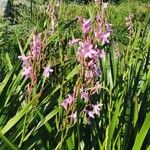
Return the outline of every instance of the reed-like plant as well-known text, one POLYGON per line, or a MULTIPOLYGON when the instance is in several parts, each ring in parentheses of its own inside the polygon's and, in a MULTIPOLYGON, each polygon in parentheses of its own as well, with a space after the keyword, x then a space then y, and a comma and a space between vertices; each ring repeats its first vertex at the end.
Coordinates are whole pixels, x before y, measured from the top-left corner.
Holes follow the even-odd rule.
POLYGON ((116 38, 117 34, 112 23, 112 30, 108 18, 109 14, 106 10, 100 11, 97 5, 93 7, 98 9, 96 10, 87 7, 88 12, 87 16, 74 18, 70 19, 65 22, 61 20, 59 15, 62 10, 60 7, 56 8, 54 3, 50 3, 46 12, 44 12, 44 24, 37 20, 35 27, 24 44, 18 39, 19 54, 22 61, 13 66, 7 54, 7 58, 9 71, 3 78, 0 84, 0 149, 65 149, 71 150, 74 149, 104 149, 108 150, 115 149, 131 149, 136 150, 145 149, 149 149, 150 142, 149 138, 150 134, 150 126, 149 122, 150 118, 150 69, 149 71, 150 63, 150 38, 149 15, 145 19, 145 26, 134 18, 129 16, 131 20, 124 18, 124 25, 127 41, 123 43, 116 38))

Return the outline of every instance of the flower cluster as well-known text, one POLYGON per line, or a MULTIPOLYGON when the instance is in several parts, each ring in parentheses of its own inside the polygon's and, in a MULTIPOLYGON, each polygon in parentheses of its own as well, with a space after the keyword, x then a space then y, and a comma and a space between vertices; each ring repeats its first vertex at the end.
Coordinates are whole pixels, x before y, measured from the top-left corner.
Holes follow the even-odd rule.
POLYGON ((43 67, 44 71, 43 72, 43 76, 46 78, 48 78, 53 71, 54 70, 50 68, 50 65, 46 66, 48 67, 43 67))
POLYGON ((86 79, 89 79, 99 76, 100 70, 99 72, 98 60, 100 56, 101 50, 96 47, 94 47, 94 45, 92 43, 91 39, 88 39, 84 41, 79 43, 79 46, 77 54, 78 59, 79 63, 83 66, 81 67, 87 68, 82 71, 84 71, 84 75, 86 79))
MULTIPOLYGON (((40 66, 42 59, 42 47, 41 34, 37 33, 34 33, 32 40, 30 44, 30 50, 28 54, 27 55, 23 54, 20 56, 17 57, 22 61, 22 66, 23 70, 22 74, 25 78, 26 79, 30 79, 31 82, 30 87, 27 88, 29 89, 28 94, 29 92, 30 91, 31 93, 32 87, 37 83, 39 72, 40 74, 41 69, 41 64, 40 66)), ((51 72, 53 72, 54 71, 50 68, 49 64, 47 67, 43 67, 42 70, 43 68, 43 76, 46 78, 48 78, 51 72)))
POLYGON ((27 78, 34 79, 32 78, 36 76, 35 68, 34 70, 36 62, 39 61, 41 53, 42 46, 41 42, 41 38, 40 34, 34 33, 32 41, 30 44, 30 51, 27 55, 26 57, 24 54, 20 56, 17 57, 22 61, 23 73, 22 73, 24 77, 25 75, 26 80, 27 78))
POLYGON ((85 111, 88 115, 89 118, 93 118, 94 120, 96 114, 97 115, 98 115, 99 117, 101 108, 103 105, 101 104, 94 104, 96 105, 92 104, 91 106, 91 110, 87 111, 86 109, 85 111))
POLYGON ((22 75, 25 76, 25 79, 29 78, 31 76, 32 68, 31 63, 30 65, 31 57, 29 56, 22 55, 17 57, 22 61, 22 65, 23 69, 22 75))
MULTIPOLYGON (((82 112, 86 116, 88 121, 95 118, 95 116, 99 116, 102 104, 98 103, 94 100, 93 101, 93 96, 97 93, 100 87, 99 79, 101 74, 100 63, 99 64, 100 59, 103 59, 106 55, 105 51, 104 50, 106 45, 110 43, 110 37, 112 30, 112 25, 103 21, 101 17, 102 16, 96 16, 95 21, 93 21, 90 19, 86 20, 85 18, 79 17, 78 18, 79 23, 80 23, 82 34, 83 35, 82 39, 74 39, 68 42, 70 46, 78 45, 77 54, 77 59, 80 65, 81 70, 80 72, 80 76, 82 79, 80 83, 80 88, 77 95, 80 95, 80 99, 85 103, 84 108, 82 108, 82 112)), ((75 94, 70 95, 70 93, 67 98, 63 101, 62 105, 66 111, 71 111, 73 115, 73 121, 77 120, 78 119, 74 116, 76 115, 76 111, 75 109, 73 113, 70 109, 75 102, 77 98, 78 97, 73 95, 75 94)))
POLYGON ((31 51, 30 50, 33 59, 38 59, 40 55, 42 47, 41 41, 41 37, 40 34, 35 33, 33 36, 33 37, 32 41, 30 45, 30 49, 31 51))

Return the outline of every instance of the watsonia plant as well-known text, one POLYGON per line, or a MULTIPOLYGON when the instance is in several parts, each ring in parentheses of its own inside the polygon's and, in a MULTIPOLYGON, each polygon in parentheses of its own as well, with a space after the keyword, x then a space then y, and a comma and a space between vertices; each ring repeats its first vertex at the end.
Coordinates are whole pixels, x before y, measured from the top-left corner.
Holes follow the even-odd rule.
POLYGON ((106 19, 105 13, 98 12, 96 17, 91 15, 89 19, 78 17, 78 24, 81 30, 78 39, 74 38, 76 30, 72 30, 72 34, 73 40, 70 35, 70 46, 66 46, 64 38, 66 30, 72 25, 74 25, 75 20, 62 25, 58 21, 54 29, 50 30, 55 24, 51 23, 54 16, 50 17, 45 20, 45 29, 39 34, 36 29, 31 35, 22 49, 21 43, 18 41, 21 53, 20 59, 22 60, 22 64, 18 64, 14 68, 11 64, 10 70, 0 84, 0 149, 70 149, 104 149, 108 150, 115 149, 130 149, 137 150, 149 148, 149 130, 150 126, 149 122, 150 116, 149 110, 150 98, 150 81, 149 61, 150 53, 150 34, 148 25, 149 17, 146 24, 143 29, 140 23, 133 24, 134 33, 128 34, 129 42, 127 46, 120 45, 110 36, 114 33, 106 19), (76 51, 76 56, 67 54, 76 51), (144 31, 141 36, 142 29, 144 31))

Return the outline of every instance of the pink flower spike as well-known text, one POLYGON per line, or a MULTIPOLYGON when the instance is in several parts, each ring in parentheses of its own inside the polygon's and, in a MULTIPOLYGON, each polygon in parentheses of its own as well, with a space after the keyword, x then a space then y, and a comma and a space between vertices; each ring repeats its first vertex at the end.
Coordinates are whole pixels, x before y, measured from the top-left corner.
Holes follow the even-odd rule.
POLYGON ((33 57, 33 59, 34 59, 38 57, 41 51, 42 47, 41 38, 40 34, 37 34, 37 33, 33 35, 33 39, 30 45, 31 53, 33 57))
POLYGON ((49 74, 53 72, 53 71, 54 70, 49 67, 51 66, 46 66, 48 67, 44 67, 44 69, 43 76, 47 78, 51 75, 49 74))
POLYGON ((82 26, 82 30, 84 34, 89 32, 91 28, 91 23, 90 19, 86 20, 84 18, 82 26))
POLYGON ((33 46, 33 50, 41 50, 41 39, 40 34, 34 34, 33 39, 33 44, 32 42, 33 46))

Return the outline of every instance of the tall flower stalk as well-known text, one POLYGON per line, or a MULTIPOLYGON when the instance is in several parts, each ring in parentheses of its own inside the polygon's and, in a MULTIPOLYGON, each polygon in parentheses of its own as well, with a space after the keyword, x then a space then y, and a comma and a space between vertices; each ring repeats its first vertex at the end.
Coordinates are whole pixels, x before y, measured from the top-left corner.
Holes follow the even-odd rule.
POLYGON ((101 75, 100 60, 104 58, 106 54, 105 51, 105 46, 110 43, 110 37, 112 30, 112 26, 111 24, 106 22, 106 18, 104 21, 104 17, 100 15, 96 15, 95 20, 87 19, 86 21, 86 19, 82 17, 78 17, 78 21, 80 25, 82 34, 82 38, 80 39, 74 39, 68 42, 70 46, 78 45, 77 54, 77 60, 80 66, 80 74, 78 79, 74 88, 73 94, 69 94, 66 98, 62 103, 62 105, 66 111, 70 113, 72 118, 75 123, 78 119, 77 118, 77 113, 75 112, 79 112, 74 108, 80 109, 80 114, 84 117, 86 117, 87 122, 90 123, 92 119, 96 118, 95 117, 100 115, 100 111, 102 106, 103 105, 96 100, 92 98, 98 94, 99 89, 101 88, 100 79, 101 75), (84 104, 81 108, 77 108, 77 103, 81 103, 80 102, 84 104))
POLYGON ((31 42, 30 45, 30 49, 29 53, 18 56, 22 63, 22 70, 23 68, 22 75, 24 76, 25 80, 27 80, 29 81, 29 85, 28 83, 26 93, 28 101, 31 97, 34 89, 40 82, 40 78, 42 75, 44 79, 42 87, 43 88, 45 81, 46 77, 47 79, 53 71, 54 70, 50 68, 50 64, 47 64, 49 65, 43 67, 44 57, 44 55, 42 49, 42 43, 41 34, 34 31, 33 37, 31 42), (43 72, 42 74, 41 76, 41 72, 43 72))

